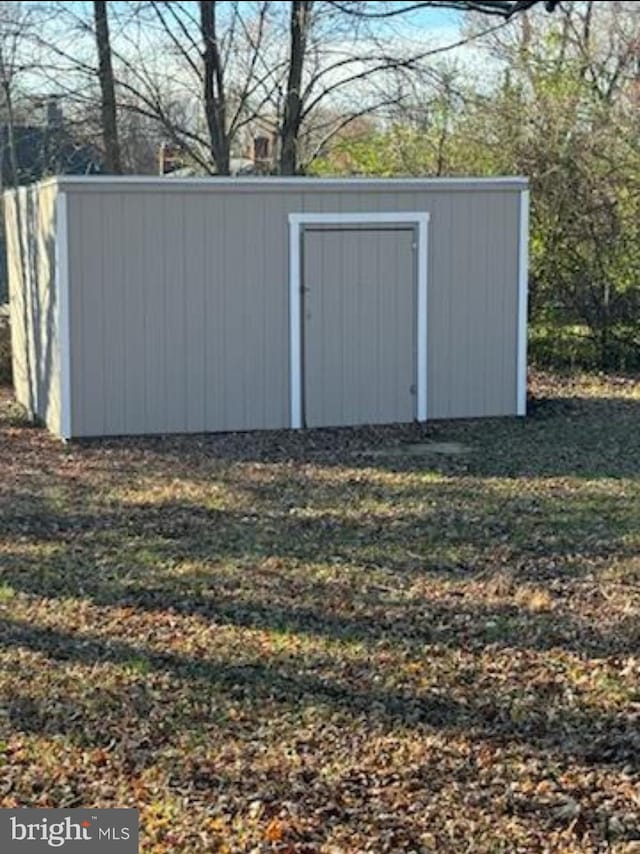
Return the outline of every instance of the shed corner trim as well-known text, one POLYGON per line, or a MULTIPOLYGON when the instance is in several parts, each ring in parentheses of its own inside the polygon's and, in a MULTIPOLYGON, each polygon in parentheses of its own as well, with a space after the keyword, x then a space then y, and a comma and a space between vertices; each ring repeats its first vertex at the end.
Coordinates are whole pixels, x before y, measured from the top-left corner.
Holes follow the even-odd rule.
POLYGON ((529 234, 529 208, 530 194, 528 188, 520 191, 518 258, 518 308, 517 331, 517 402, 516 415, 521 416, 526 416, 527 390, 527 329, 528 307, 529 234))

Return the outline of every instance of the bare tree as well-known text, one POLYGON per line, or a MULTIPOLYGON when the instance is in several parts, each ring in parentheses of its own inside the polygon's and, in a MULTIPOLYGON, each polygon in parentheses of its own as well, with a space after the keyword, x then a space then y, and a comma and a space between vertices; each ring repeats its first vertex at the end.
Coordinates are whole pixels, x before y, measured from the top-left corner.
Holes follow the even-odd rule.
MULTIPOLYGON (((168 141, 183 151, 186 159, 198 170, 226 175, 235 169, 257 126, 271 127, 273 166, 284 175, 305 171, 311 160, 350 122, 385 110, 402 100, 403 80, 429 70, 432 57, 480 36, 477 32, 447 45, 408 44, 397 38, 396 18, 433 5, 459 10, 475 10, 493 18, 491 26, 505 26, 505 19, 537 4, 530 2, 465 2, 425 3, 349 2, 345 0, 307 0, 216 3, 212 0, 143 0, 111 4, 108 14, 117 34, 110 42, 105 3, 95 4, 104 13, 89 21, 82 4, 56 3, 56 28, 42 41, 60 61, 50 70, 58 85, 67 85, 69 78, 100 82, 102 116, 108 165, 116 171, 120 158, 117 141, 115 92, 119 110, 131 111, 161 127, 168 141), (97 70, 76 43, 71 51, 60 34, 62 20, 103 46, 97 70)), ((89 108, 93 83, 73 86, 72 97, 89 108)))
POLYGON ((252 123, 270 115, 285 68, 285 61, 275 50, 275 39, 268 43, 266 37, 272 3, 267 0, 252 4, 236 2, 227 5, 225 17, 221 25, 214 0, 202 0, 197 4, 198 16, 194 15, 190 3, 153 1, 143 6, 141 14, 147 28, 154 27, 171 52, 171 57, 180 67, 173 79, 183 77, 194 83, 202 98, 193 100, 192 93, 184 90, 181 110, 170 109, 166 82, 160 76, 147 73, 144 52, 135 64, 120 53, 127 107, 148 116, 155 115, 172 141, 181 148, 192 162, 207 172, 229 175, 233 153, 243 133, 252 123), (190 100, 193 106, 190 119, 185 122, 184 105, 190 100), (201 109, 204 120, 202 124, 197 120, 201 109))
POLYGON ((112 54, 108 20, 107 3, 103 0, 94 0, 93 6, 95 26, 95 35, 98 58, 98 74, 101 96, 101 115, 106 171, 112 174, 117 174, 121 172, 121 161, 118 137, 115 87, 112 63, 112 54))
POLYGON ((330 0, 331 4, 344 13, 354 16, 372 19, 392 18, 406 15, 429 8, 435 7, 464 12, 475 12, 485 15, 492 15, 507 19, 511 18, 536 6, 542 6, 549 12, 553 12, 559 4, 559 0, 493 0, 480 0, 476 3, 471 0, 424 0, 424 2, 410 2, 406 3, 396 2, 358 2, 358 0, 330 0))
POLYGON ((297 170, 297 142, 303 117, 302 79, 307 43, 308 32, 310 25, 313 0, 295 0, 291 3, 290 52, 284 114, 281 129, 281 143, 280 170, 283 175, 294 175, 297 170))
MULTIPOLYGON (((427 81, 437 89, 442 84, 440 72, 432 66, 433 58, 482 37, 488 32, 507 25, 503 18, 445 45, 410 45, 396 37, 396 31, 386 19, 409 13, 419 7, 435 5, 362 2, 347 3, 317 0, 312 2, 291 3, 288 67, 284 114, 280 124, 282 144, 280 167, 281 174, 293 174, 305 170, 315 156, 322 152, 334 136, 362 117, 401 109, 412 79, 427 81)), ((460 8, 479 4, 456 4, 460 8)))
MULTIPOLYGON (((0 85, 3 97, 6 128, 6 145, 9 163, 9 183, 12 188, 17 189, 20 178, 19 164, 17 151, 14 94, 16 78, 20 72, 26 70, 20 56, 21 49, 31 27, 29 12, 24 10, 21 4, 2 2, 0 6, 0 85)), ((29 260, 26 242, 25 223, 22 216, 18 199, 15 200, 17 245, 22 291, 26 286, 29 260)), ((0 191, 4 190, 4 159, 5 139, 2 137, 0 148, 0 191)), ((23 293, 21 323, 25 332, 29 329, 28 303, 23 293)), ((25 366, 28 377, 32 375, 32 359, 30 347, 25 347, 25 366)), ((31 384, 29 382, 29 409, 33 408, 31 384)))
POLYGON ((203 45, 203 82, 204 108, 211 146, 211 152, 218 174, 229 175, 230 156, 229 141, 226 117, 226 94, 223 69, 219 47, 216 23, 216 3, 211 0, 199 0, 201 30, 203 45))
POLYGON ((16 137, 15 93, 18 76, 31 69, 31 63, 25 60, 25 48, 30 39, 33 22, 32 11, 20 3, 0 2, 0 88, 2 95, 4 111, 4 124, 6 128, 6 141, 3 137, 0 149, 0 192, 3 188, 5 148, 8 156, 9 170, 9 185, 15 187, 19 182, 19 168, 16 137))
MULTIPOLYGON (((6 61, 4 39, 0 34, 0 84, 2 88, 6 117, 7 149, 9 164, 10 185, 16 187, 18 183, 19 172, 15 136, 15 125, 13 99, 13 75, 11 64, 6 61)), ((4 157, 4 139, 2 141, 0 156, 0 189, 3 189, 4 157)))

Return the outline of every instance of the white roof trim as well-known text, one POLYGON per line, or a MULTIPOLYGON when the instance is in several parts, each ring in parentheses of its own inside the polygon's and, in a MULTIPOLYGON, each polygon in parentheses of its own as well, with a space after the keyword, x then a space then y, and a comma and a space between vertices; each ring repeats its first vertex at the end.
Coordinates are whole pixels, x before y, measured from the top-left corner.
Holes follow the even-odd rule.
POLYGON ((194 177, 172 178, 168 176, 131 175, 121 176, 98 176, 94 175, 72 176, 65 175, 44 179, 40 185, 55 184, 62 189, 100 188, 110 189, 136 187, 170 191, 181 189, 191 189, 282 190, 308 191, 353 189, 372 190, 492 190, 520 190, 528 188, 528 179, 521 176, 471 177, 409 177, 387 178, 365 177, 333 177, 329 178, 269 176, 263 177, 194 177))

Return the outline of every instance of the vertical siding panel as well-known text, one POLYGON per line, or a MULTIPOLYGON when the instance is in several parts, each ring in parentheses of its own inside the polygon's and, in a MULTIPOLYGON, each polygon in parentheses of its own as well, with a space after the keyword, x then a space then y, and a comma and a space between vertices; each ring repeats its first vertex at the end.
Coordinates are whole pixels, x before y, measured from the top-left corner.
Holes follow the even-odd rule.
POLYGON ((187 347, 186 324, 187 298, 185 277, 184 214, 185 201, 184 194, 168 194, 163 195, 162 204, 163 218, 162 222, 164 273, 164 289, 166 302, 164 358, 167 408, 166 421, 166 432, 183 432, 187 430, 187 362, 186 357, 187 347))
POLYGON ((266 224, 268 216, 268 197, 263 194, 257 214, 259 212, 257 248, 254 256, 255 264, 253 274, 254 286, 260 288, 260 312, 256 319, 257 334, 259 341, 260 370, 259 374, 260 386, 259 394, 260 406, 260 425, 266 428, 269 422, 268 411, 269 407, 268 400, 270 395, 267 368, 267 353, 269 338, 269 325, 272 319, 272 310, 270 306, 268 287, 269 283, 263 272, 268 254, 268 249, 266 241, 267 233, 266 224))
MULTIPOLYGON (((291 369, 290 350, 290 317, 289 246, 290 234, 287 214, 301 209, 301 202, 298 196, 291 194, 288 198, 271 194, 269 198, 269 215, 267 226, 265 249, 265 259, 270 255, 273 246, 274 259, 269 288, 270 322, 270 330, 278 330, 280 345, 276 350, 268 339, 268 369, 267 376, 273 384, 274 392, 268 402, 269 421, 267 426, 272 427, 279 422, 289 428, 291 421, 290 403, 291 395, 290 373, 291 369), (275 239, 271 242, 273 228, 277 229, 275 239), (272 208, 274 213, 273 222, 271 215, 272 208)), ((304 312, 304 299, 300 309, 304 312)))
POLYGON ((200 227, 198 232, 201 240, 199 252, 202 269, 202 289, 203 299, 202 332, 203 345, 202 382, 203 412, 203 430, 208 430, 207 415, 209 404, 210 389, 208 381, 212 350, 208 334, 208 316, 214 304, 212 289, 212 275, 208 265, 209 253, 208 213, 210 201, 210 196, 202 194, 200 198, 202 202, 200 227))
MULTIPOLYGON (((289 306, 289 233, 287 217, 283 216, 283 223, 279 242, 281 258, 278 277, 281 309, 280 321, 283 332, 277 358, 283 369, 280 375, 282 379, 279 385, 282 391, 283 423, 287 426, 291 425, 290 415, 291 387, 291 370, 289 344, 290 321, 289 306)), ((271 196, 279 200, 277 210, 281 210, 283 215, 292 212, 304 212, 304 197, 302 193, 298 194, 291 194, 284 196, 271 196)), ((303 257, 300 263, 305 263, 303 257)))
POLYGON ((102 212, 104 243, 101 259, 104 294, 104 311, 105 413, 105 431, 109 434, 122 434, 126 432, 125 406, 126 373, 125 362, 125 336, 124 323, 128 296, 125 287, 123 254, 121 250, 122 228, 121 200, 119 196, 105 193, 99 200, 102 212))
POLYGON ((466 228, 463 247, 464 266, 456 288, 455 299, 458 304, 464 307, 464 332, 457 342, 460 349, 460 359, 458 388, 460 396, 458 406, 465 415, 471 415, 478 411, 479 397, 477 383, 479 374, 477 367, 482 359, 482 350, 486 345, 486 341, 479 341, 478 331, 485 331, 480 328, 483 306, 484 286, 481 262, 480 220, 478 214, 478 200, 470 193, 465 195, 464 204, 466 228))
MULTIPOLYGON (((376 309, 374 321, 375 327, 375 339, 377 343, 374 354, 375 364, 375 373, 376 381, 372 390, 374 397, 373 408, 377 422, 382 418, 383 402, 382 390, 389 387, 384 379, 384 364, 387 360, 385 353, 385 344, 388 337, 381 323, 381 313, 383 294, 390 289, 391 282, 385 282, 381 276, 375 276, 370 284, 372 290, 370 297, 376 309)), ((380 242, 376 241, 373 251, 374 266, 379 269, 383 261, 380 242)), ((397 402, 397 388, 394 387, 394 409, 397 402)), ((397 261, 397 252, 394 251, 394 262, 397 261)))
POLYGON ((352 273, 354 284, 352 289, 355 336, 355 341, 352 342, 353 364, 358 376, 369 378, 367 382, 357 384, 358 392, 358 413, 371 413, 375 418, 376 402, 378 396, 379 378, 376 372, 377 354, 377 339, 375 334, 377 315, 373 292, 384 277, 385 269, 379 265, 376 269, 378 236, 357 232, 346 232, 343 239, 347 249, 347 257, 353 258, 354 266, 352 273))
MULTIPOLYGON (((342 320, 342 331, 336 342, 330 338, 331 344, 340 355, 341 362, 340 377, 339 423, 347 423, 350 407, 357 407, 360 412, 361 389, 354 381, 358 368, 358 349, 361 335, 358 328, 359 310, 357 303, 357 267, 359 259, 359 245, 349 242, 344 232, 336 238, 340 247, 337 256, 340 260, 340 267, 334 272, 329 265, 330 272, 322 284, 326 289, 325 308, 323 320, 323 332, 338 327, 342 320), (339 318, 335 318, 336 292, 338 292, 343 308, 339 318)), ((325 263, 330 262, 332 254, 330 241, 325 243, 325 263)))
POLYGON ((244 218, 244 227, 240 228, 236 245, 238 253, 235 264, 237 278, 234 293, 237 303, 239 338, 234 344, 238 345, 235 356, 240 369, 240 417, 237 426, 243 430, 250 421, 250 399, 253 380, 257 374, 255 361, 251 366, 251 375, 248 370, 255 344, 248 346, 252 325, 251 321, 258 296, 251 286, 249 256, 253 250, 252 242, 255 238, 255 205, 259 202, 256 197, 250 211, 245 211, 243 216, 238 212, 236 223, 244 218), (251 244, 248 238, 251 234, 251 244))
MULTIPOLYGON (((94 415, 96 426, 95 432, 99 435, 104 435, 106 428, 106 375, 105 354, 106 348, 105 337, 105 296, 104 279, 107 249, 105 243, 103 212, 100 196, 96 196, 91 207, 92 216, 91 223, 94 258, 94 267, 95 277, 92 290, 93 304, 88 310, 92 312, 96 335, 94 346, 96 350, 95 359, 98 376, 97 380, 99 400, 94 400, 92 404, 95 409, 94 415)), ((91 379, 89 374, 84 382, 89 383, 91 379)))
MULTIPOLYGON (((378 304, 379 308, 378 319, 379 358, 378 367, 378 388, 394 386, 396 390, 395 397, 395 405, 397 406, 399 398, 397 391, 397 366, 396 358, 398 318, 398 302, 396 297, 395 288, 391 287, 389 282, 382 282, 379 278, 378 285, 378 304), (388 324, 390 329, 394 330, 395 335, 384 334, 382 328, 382 319, 388 324)), ((378 242, 376 250, 376 262, 379 266, 382 261, 382 248, 378 242)), ((378 392, 378 413, 380 416, 382 401, 378 392)))
POLYGON ((31 204, 29 191, 25 188, 21 193, 20 204, 20 210, 22 234, 22 244, 25 288, 26 330, 26 340, 28 351, 27 365, 28 369, 28 381, 30 408, 35 414, 39 414, 39 408, 37 374, 37 355, 35 335, 35 319, 37 308, 34 298, 33 287, 32 248, 32 230, 30 212, 31 204))
POLYGON ((133 193, 123 193, 121 197, 122 201, 123 237, 123 253, 125 261, 125 288, 127 296, 127 310, 125 316, 125 355, 127 370, 126 397, 126 407, 127 433, 141 433, 147 429, 146 408, 146 379, 144 299, 144 269, 143 230, 144 203, 140 195, 133 193))
POLYGON ((344 386, 349 380, 350 365, 344 355, 345 327, 349 310, 348 294, 344 288, 336 289, 336 284, 342 281, 345 274, 344 245, 341 235, 337 235, 331 247, 321 237, 314 234, 312 239, 320 245, 320 272, 310 271, 311 285, 317 293, 320 307, 316 321, 309 333, 317 336, 320 359, 318 367, 314 372, 314 387, 309 390, 310 398, 318 394, 318 407, 313 423, 320 424, 326 419, 327 423, 340 424, 344 419, 344 386), (326 382, 326 377, 332 377, 332 382, 326 382))
POLYGON ((366 194, 366 202, 363 193, 363 198, 359 203, 359 208, 364 212, 374 212, 378 213, 393 212, 401 210, 406 200, 406 209, 412 208, 410 195, 406 193, 399 199, 391 194, 384 192, 371 193, 366 194))
POLYGON ((503 246, 501 255, 502 263, 500 273, 500 282, 503 283, 504 299, 500 301, 503 307, 502 324, 504 346, 502 356, 504 368, 502 382, 503 395, 502 410, 505 414, 515 414, 517 410, 518 319, 519 235, 520 193, 516 192, 502 195, 502 224, 503 246))
POLYGON ((32 279, 35 308, 35 325, 34 334, 36 349, 36 360, 35 364, 38 393, 39 415, 46 423, 48 415, 48 390, 45 386, 45 364, 48 334, 47 329, 50 306, 49 305, 49 281, 42 281, 42 247, 40 237, 43 226, 40 207, 40 188, 34 185, 30 192, 30 223, 31 235, 32 279))
MULTIPOLYGON (((493 325, 493 318, 487 326, 487 279, 486 254, 488 245, 495 243, 493 230, 486 227, 493 217, 493 210, 484 194, 473 194, 469 193, 466 200, 471 220, 471 231, 468 241, 468 271, 465 280, 468 290, 468 347, 464 369, 467 380, 465 388, 467 415, 485 412, 484 389, 483 377, 488 364, 494 365, 495 337, 489 333, 493 325)), ((461 288, 457 298, 464 300, 464 292, 461 288)))
POLYGON ((10 308, 13 384, 16 398, 25 408, 29 408, 29 391, 26 354, 27 334, 25 323, 25 295, 19 238, 18 218, 19 214, 19 204, 17 192, 13 191, 5 194, 4 201, 6 243, 7 247, 7 264, 10 308))
POLYGON ((473 333, 476 316, 477 290, 480 279, 477 264, 477 253, 475 249, 475 240, 477 224, 473 208, 473 197, 466 193, 463 201, 464 220, 464 229, 462 233, 462 246, 461 251, 463 262, 459 277, 456 282, 455 302, 464 324, 455 344, 459 350, 458 373, 456 386, 458 398, 457 403, 459 410, 466 414, 473 411, 470 401, 474 377, 469 368, 480 356, 475 347, 475 337, 473 333))
POLYGON ((21 242, 25 296, 25 324, 27 357, 26 361, 29 409, 35 414, 39 415, 38 385, 37 378, 37 355, 35 329, 35 318, 37 310, 37 305, 34 296, 32 255, 32 229, 30 213, 31 204, 30 191, 26 188, 21 188, 18 192, 20 221, 21 225, 21 242))
POLYGON ((454 236, 452 214, 452 202, 449 197, 438 204, 437 198, 429 197, 423 206, 430 212, 427 280, 427 418, 446 416, 450 410, 450 395, 452 368, 449 352, 451 337, 451 321, 452 263, 454 236))
POLYGON ((55 294, 52 318, 53 322, 52 326, 55 331, 55 336, 51 346, 52 361, 50 376, 50 393, 52 397, 52 421, 49 426, 58 434, 62 431, 62 385, 60 349, 61 343, 60 312, 60 296, 57 278, 57 245, 56 241, 57 233, 57 187, 51 185, 46 192, 48 211, 47 220, 48 224, 45 238, 49 280, 51 291, 55 294))
POLYGON ((262 282, 265 302, 264 359, 265 429, 289 425, 289 241, 288 214, 293 210, 299 210, 293 197, 289 198, 269 192, 265 197, 262 213, 262 227, 263 238, 261 259, 263 274, 262 282))
POLYGON ((480 403, 481 411, 491 411, 498 401, 498 410, 502 409, 499 402, 502 396, 501 387, 504 372, 503 357, 503 341, 499 321, 504 312, 498 295, 500 278, 499 257, 504 241, 502 233, 502 214, 503 208, 502 199, 496 198, 487 205, 486 214, 492 221, 494 226, 483 241, 482 266, 485 283, 485 295, 482 318, 485 331, 485 339, 490 346, 483 348, 482 359, 482 399, 480 403), (487 334, 486 330, 495 329, 494 335, 487 334))
POLYGON ((206 194, 206 239, 205 243, 206 293, 206 312, 205 325, 206 347, 205 376, 206 391, 205 412, 206 429, 214 429, 221 423, 223 414, 224 362, 224 340, 222 334, 224 311, 224 283, 219 271, 224 247, 221 239, 224 214, 224 195, 206 194))
POLYGON ((56 285, 55 280, 55 208, 56 188, 52 186, 37 186, 5 195, 5 221, 11 322, 13 377, 16 397, 30 412, 41 417, 54 432, 60 432, 59 350, 56 285))
MULTIPOLYGON (((340 379, 339 423, 346 423, 350 407, 357 407, 360 412, 361 390, 354 381, 358 368, 358 347, 361 335, 358 326, 359 308, 357 304, 356 284, 357 286, 358 245, 349 242, 344 232, 336 238, 340 248, 337 256, 340 260, 340 268, 334 272, 330 269, 328 276, 329 281, 323 279, 323 285, 331 284, 331 288, 326 289, 325 309, 323 320, 323 333, 330 328, 339 327, 341 321, 342 329, 337 341, 337 347, 332 338, 330 343, 340 355, 341 362, 340 379), (343 306, 339 319, 335 317, 336 289, 343 306), (351 396, 348 390, 351 386, 351 396)), ((325 256, 327 261, 331 260, 331 243, 325 242, 325 256)), ((340 203, 337 208, 341 209, 340 203)))
POLYGON ((357 303, 366 305, 366 310, 359 314, 362 332, 360 341, 361 353, 361 362, 360 367, 365 377, 368 373, 370 380, 363 387, 363 411, 370 412, 375 419, 380 420, 380 404, 383 398, 383 391, 380 380, 379 369, 379 344, 381 331, 378 326, 379 310, 377 295, 381 286, 392 287, 395 291, 397 284, 396 277, 398 273, 397 268, 392 270, 392 278, 388 277, 387 272, 390 266, 390 261, 395 255, 395 241, 389 247, 389 241, 383 238, 385 250, 392 257, 379 258, 380 241, 377 235, 358 235, 359 253, 359 265, 358 288, 356 292, 357 303))
POLYGON ((205 430, 205 402, 204 398, 205 380, 205 349, 204 344, 205 330, 205 272, 203 268, 202 242, 204 234, 205 203, 201 195, 193 194, 185 204, 184 229, 185 257, 186 319, 187 353, 186 373, 187 395, 187 430, 199 432, 205 430))
POLYGON ((509 197, 505 194, 501 197, 495 197, 494 207, 495 211, 494 218, 497 228, 493 254, 488 259, 489 272, 488 277, 491 288, 490 304, 492 309, 487 321, 492 323, 495 331, 496 344, 495 353, 496 364, 493 370, 493 383, 489 378, 492 372, 492 365, 487 365, 487 399, 495 402, 496 408, 501 412, 509 412, 505 407, 508 402, 509 392, 503 387, 507 376, 507 366, 505 362, 505 347, 509 331, 503 328, 502 322, 506 317, 505 311, 508 311, 509 298, 508 287, 503 299, 500 298, 500 287, 506 269, 501 262, 498 253, 508 252, 509 229, 504 216, 508 208, 509 197))
POLYGON ((144 260, 143 275, 144 291, 145 347, 145 392, 146 406, 145 417, 148 430, 161 431, 166 429, 167 419, 167 406, 165 360, 165 300, 163 258, 165 241, 162 231, 163 225, 163 196, 155 193, 143 195, 143 244, 141 248, 144 260))
POLYGON ((82 380, 82 359, 84 344, 82 322, 82 305, 83 297, 81 260, 79 250, 82 244, 82 215, 81 196, 71 193, 67 193, 69 248, 69 336, 71 349, 70 358, 70 375, 72 410, 72 435, 84 436, 84 406, 82 380))
POLYGON ((257 424, 262 427, 265 423, 265 362, 264 358, 265 344, 264 326, 266 315, 266 303, 265 280, 260 264, 263 253, 265 195, 257 195, 249 217, 248 227, 244 234, 244 279, 243 283, 244 299, 244 332, 246 344, 244 348, 244 375, 245 379, 244 424, 245 429, 250 429, 250 424, 257 424))
MULTIPOLYGON (((509 212, 514 199, 519 198, 510 194, 495 197, 494 205, 495 209, 496 239, 491 265, 492 303, 492 312, 488 319, 493 326, 497 344, 495 356, 497 364, 487 366, 488 403, 496 412, 507 413, 515 410, 515 365, 517 361, 517 346, 516 342, 517 322, 517 305, 510 294, 509 254, 517 251, 517 230, 509 220, 509 212), (512 365, 508 365, 508 354, 511 349, 512 365), (513 340, 513 350, 508 346, 513 340), (513 306, 513 314, 509 313, 513 306)), ((513 290, 517 293, 517 268, 513 268, 513 290)))
POLYGON ((103 227, 99 197, 93 195, 82 199, 83 239, 80 250, 82 261, 83 280, 82 285, 84 291, 82 309, 83 336, 82 377, 83 392, 85 404, 84 411, 85 428, 88 435, 100 435, 105 433, 104 404, 105 399, 104 380, 104 307, 102 274, 103 240, 103 227))
POLYGON ((48 315, 49 310, 48 299, 50 295, 47 281, 42 282, 41 273, 41 243, 40 236, 43 226, 41 219, 39 187, 35 186, 29 190, 29 213, 30 245, 32 288, 34 307, 34 340, 36 357, 34 364, 37 388, 38 414, 45 421, 47 420, 48 396, 44 380, 44 366, 46 354, 48 315))
POLYGON ((58 323, 58 298, 55 277, 55 242, 56 212, 55 208, 56 188, 51 185, 44 187, 36 187, 34 193, 34 200, 36 208, 36 255, 35 262, 37 271, 38 297, 40 308, 40 383, 42 399, 41 415, 52 431, 59 434, 61 425, 60 388, 59 332, 58 323))
POLYGON ((225 303, 225 318, 223 332, 224 337, 225 361, 224 429, 242 429, 245 425, 245 360, 247 356, 247 343, 244 336, 245 304, 247 298, 244 279, 244 260, 246 224, 246 206, 240 197, 229 195, 226 202, 226 215, 224 224, 225 244, 224 267, 225 303))
POLYGON ((429 417, 463 417, 514 413, 511 388, 515 383, 515 358, 512 350, 515 345, 516 325, 513 319, 517 297, 517 221, 507 226, 503 217, 506 209, 512 218, 518 199, 517 192, 499 192, 458 191, 431 195, 429 205, 432 215, 430 228, 429 329, 429 417))
MULTIPOLYGON (((465 253, 468 230, 468 219, 465 206, 459 196, 454 196, 452 200, 451 230, 448 236, 435 234, 432 243, 433 254, 444 252, 449 243, 450 261, 450 272, 447 283, 450 292, 449 305, 450 306, 448 336, 445 342, 441 340, 434 353, 434 383, 443 383, 440 373, 441 367, 446 361, 449 366, 448 403, 437 415, 444 418, 453 417, 456 413, 456 403, 462 396, 460 385, 460 377, 463 370, 463 361, 460 354, 465 345, 466 331, 466 298, 461 307, 458 293, 460 280, 465 278, 465 253)), ((437 276, 432 287, 439 288, 444 286, 437 276)), ((438 323, 437 313, 434 322, 438 323)))
MULTIPOLYGON (((495 399, 496 384, 500 379, 501 368, 500 333, 491 335, 486 332, 494 327, 498 314, 492 308, 492 296, 495 285, 494 276, 490 259, 499 250, 502 241, 499 229, 494 227, 486 234, 484 229, 478 229, 478 242, 476 248, 479 285, 478 290, 481 302, 478 307, 476 337, 478 348, 478 356, 476 368, 479 373, 475 386, 475 394, 471 402, 475 412, 490 411, 495 399)), ((479 210, 476 214, 478 222, 491 221, 498 227, 500 209, 483 195, 477 197, 479 210)))
POLYGON ((483 396, 481 400, 474 400, 474 411, 499 413, 503 411, 504 395, 502 385, 504 374, 503 352, 504 348, 504 331, 500 321, 504 315, 504 303, 508 295, 502 300, 497 299, 497 290, 501 280, 500 258, 504 245, 504 236, 502 229, 503 196, 495 194, 483 194, 485 224, 490 222, 490 227, 485 226, 482 230, 483 246, 477 249, 479 262, 477 275, 478 295, 477 311, 482 312, 481 316, 484 339, 477 369, 481 374, 477 383, 483 387, 483 396))

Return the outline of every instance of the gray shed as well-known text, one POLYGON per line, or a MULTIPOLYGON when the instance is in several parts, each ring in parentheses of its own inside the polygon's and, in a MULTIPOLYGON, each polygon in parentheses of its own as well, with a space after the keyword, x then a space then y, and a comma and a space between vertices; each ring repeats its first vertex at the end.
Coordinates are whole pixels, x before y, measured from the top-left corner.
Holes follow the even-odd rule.
POLYGON ((390 179, 62 177, 5 194, 15 391, 19 401, 61 437, 266 429, 404 422, 415 420, 525 414, 526 395, 526 347, 528 192, 525 178, 459 179, 390 179))

